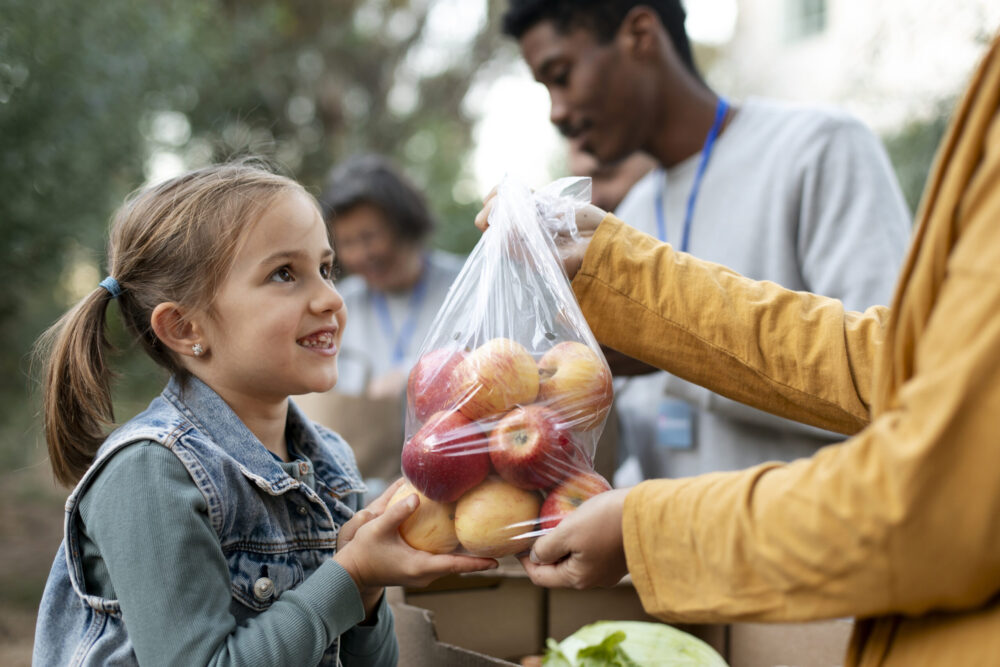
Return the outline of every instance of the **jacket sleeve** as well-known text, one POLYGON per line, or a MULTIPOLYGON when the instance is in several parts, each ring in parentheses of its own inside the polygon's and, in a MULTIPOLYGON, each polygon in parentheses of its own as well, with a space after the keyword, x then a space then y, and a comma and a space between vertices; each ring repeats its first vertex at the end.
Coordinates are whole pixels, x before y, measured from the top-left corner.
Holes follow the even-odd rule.
POLYGON ((772 282, 749 280, 720 265, 694 258, 631 228, 610 214, 600 225, 572 285, 590 326, 600 342, 729 398, 778 415, 841 433, 855 433, 869 422, 873 367, 884 336, 885 307, 875 305, 863 313, 847 312, 839 300, 785 289, 772 282), (633 326, 619 327, 619 322, 632 322, 633 326))

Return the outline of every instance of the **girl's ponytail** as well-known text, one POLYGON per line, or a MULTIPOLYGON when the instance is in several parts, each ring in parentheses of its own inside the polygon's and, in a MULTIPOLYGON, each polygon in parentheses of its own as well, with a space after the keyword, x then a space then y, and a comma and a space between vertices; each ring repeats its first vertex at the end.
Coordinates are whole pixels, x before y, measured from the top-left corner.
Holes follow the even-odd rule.
POLYGON ((38 354, 44 360, 44 372, 42 401, 44 427, 50 461, 56 480, 67 486, 74 486, 88 468, 106 435, 106 427, 114 422, 111 392, 112 374, 107 364, 106 353, 111 349, 105 332, 107 303, 114 298, 112 290, 101 285, 57 321, 39 340, 38 354))

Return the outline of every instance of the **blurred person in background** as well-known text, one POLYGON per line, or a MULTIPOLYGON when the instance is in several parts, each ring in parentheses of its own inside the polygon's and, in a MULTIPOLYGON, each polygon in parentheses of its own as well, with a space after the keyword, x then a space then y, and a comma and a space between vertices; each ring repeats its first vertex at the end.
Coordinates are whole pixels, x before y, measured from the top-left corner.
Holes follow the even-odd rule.
MULTIPOLYGON (((614 164, 638 150, 654 157, 658 167, 639 180, 614 210, 625 222, 682 250, 731 268, 746 276, 837 298, 851 311, 888 303, 910 233, 909 213, 883 146, 867 127, 842 111, 791 105, 752 98, 734 105, 708 87, 694 65, 681 0, 511 0, 503 25, 504 32, 518 40, 525 61, 550 94, 552 124, 601 164, 614 164)), ((637 362, 613 355, 608 359, 619 379, 616 406, 627 463, 615 478, 623 487, 646 478, 685 476, 715 470, 739 469, 765 461, 802 458, 842 436, 761 412, 637 362)))
POLYGON ((429 247, 428 241, 436 223, 422 194, 385 156, 366 154, 349 158, 331 170, 319 199, 332 233, 337 262, 347 275, 337 283, 354 325, 345 332, 340 351, 340 379, 334 392, 299 397, 296 401, 310 417, 326 425, 333 425, 354 445, 360 469, 373 496, 399 474, 407 378, 424 338, 464 262, 460 257, 429 247))

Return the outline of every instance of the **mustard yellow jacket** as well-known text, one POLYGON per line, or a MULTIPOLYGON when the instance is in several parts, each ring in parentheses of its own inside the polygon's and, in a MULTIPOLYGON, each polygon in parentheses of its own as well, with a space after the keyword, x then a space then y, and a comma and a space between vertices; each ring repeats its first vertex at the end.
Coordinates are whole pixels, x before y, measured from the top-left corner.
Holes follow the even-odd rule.
POLYGON ((669 622, 796 621, 847 616, 858 617, 847 660, 848 665, 1000 665, 1000 157, 1000 42, 995 41, 965 94, 939 151, 921 206, 915 237, 891 306, 846 313, 839 301, 744 278, 724 268, 681 253, 608 217, 599 226, 572 286, 596 335, 604 343, 737 400, 852 437, 807 459, 685 479, 646 481, 627 495, 623 532, 629 569, 647 611, 669 622))

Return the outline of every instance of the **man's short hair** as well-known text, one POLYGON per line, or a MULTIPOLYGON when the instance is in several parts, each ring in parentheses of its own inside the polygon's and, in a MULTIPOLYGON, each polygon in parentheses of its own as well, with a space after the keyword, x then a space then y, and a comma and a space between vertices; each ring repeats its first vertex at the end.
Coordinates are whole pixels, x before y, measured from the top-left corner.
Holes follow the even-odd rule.
POLYGON ((583 28, 592 32, 600 42, 607 43, 613 39, 628 12, 636 6, 646 6, 656 13, 667 32, 675 49, 688 69, 700 78, 694 63, 691 47, 685 28, 686 13, 680 0, 510 0, 508 8, 502 19, 502 28, 504 33, 518 40, 530 29, 542 21, 551 21, 560 34, 566 34, 576 28, 583 28))

